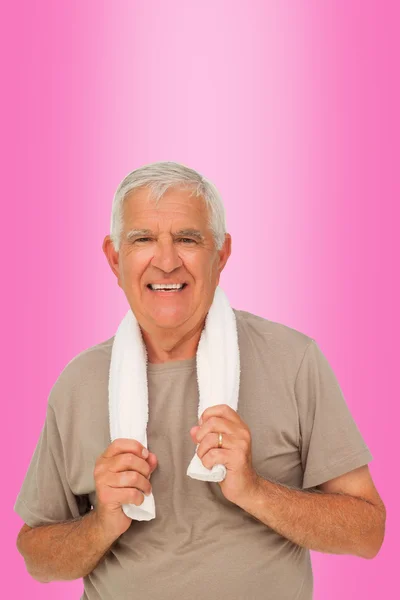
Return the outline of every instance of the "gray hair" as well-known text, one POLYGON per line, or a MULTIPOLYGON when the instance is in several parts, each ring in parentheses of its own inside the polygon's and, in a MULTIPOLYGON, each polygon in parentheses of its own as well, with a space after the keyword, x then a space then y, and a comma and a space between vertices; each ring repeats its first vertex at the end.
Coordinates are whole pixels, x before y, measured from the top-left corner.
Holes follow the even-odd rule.
POLYGON ((212 233, 218 250, 222 248, 225 238, 226 229, 225 212, 222 199, 215 185, 209 180, 196 171, 180 163, 166 161, 147 164, 131 172, 122 180, 117 189, 113 199, 110 228, 110 234, 115 250, 119 251, 124 222, 124 202, 126 197, 132 190, 143 187, 149 188, 153 199, 157 204, 165 192, 171 187, 183 187, 193 189, 191 196, 195 193, 196 197, 201 196, 205 201, 209 216, 209 226, 212 233))

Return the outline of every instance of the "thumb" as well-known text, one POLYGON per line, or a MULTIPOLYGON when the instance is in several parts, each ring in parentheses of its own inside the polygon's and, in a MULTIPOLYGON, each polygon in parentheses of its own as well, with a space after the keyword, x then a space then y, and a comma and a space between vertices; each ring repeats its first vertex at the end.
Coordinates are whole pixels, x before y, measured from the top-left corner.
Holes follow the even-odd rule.
POLYGON ((154 471, 158 464, 158 462, 157 458, 155 454, 151 452, 149 452, 149 457, 148 455, 147 461, 149 464, 151 468, 151 473, 154 471))

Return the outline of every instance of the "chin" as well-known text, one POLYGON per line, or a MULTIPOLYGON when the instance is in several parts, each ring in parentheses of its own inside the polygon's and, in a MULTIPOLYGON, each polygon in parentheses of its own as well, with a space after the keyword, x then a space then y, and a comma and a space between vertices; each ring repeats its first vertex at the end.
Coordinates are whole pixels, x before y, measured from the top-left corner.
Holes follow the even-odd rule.
POLYGON ((183 311, 171 310, 163 309, 149 315, 149 316, 153 323, 159 327, 168 328, 177 328, 184 323, 190 318, 190 314, 183 313, 183 311))

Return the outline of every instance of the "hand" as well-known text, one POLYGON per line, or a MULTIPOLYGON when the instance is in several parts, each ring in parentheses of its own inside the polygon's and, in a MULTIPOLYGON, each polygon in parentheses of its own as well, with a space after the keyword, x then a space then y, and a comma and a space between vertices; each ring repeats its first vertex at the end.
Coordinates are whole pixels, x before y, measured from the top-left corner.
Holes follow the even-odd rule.
POLYGON ((197 453, 204 466, 210 469, 216 464, 224 464, 227 470, 225 479, 219 483, 222 492, 227 499, 239 505, 243 499, 253 493, 257 489, 260 477, 252 467, 251 440, 251 434, 249 428, 232 408, 225 404, 208 407, 201 415, 202 424, 191 428, 190 433, 194 442, 199 444, 197 453), (218 448, 218 432, 223 433, 222 447, 218 448))
POLYGON ((96 512, 105 532, 119 536, 128 529, 132 521, 122 510, 122 504, 134 504, 139 506, 144 500, 144 493, 150 495, 152 488, 149 479, 158 462, 155 454, 149 452, 147 459, 142 457, 143 444, 133 439, 119 438, 112 442, 96 460, 94 474, 97 498, 96 512))

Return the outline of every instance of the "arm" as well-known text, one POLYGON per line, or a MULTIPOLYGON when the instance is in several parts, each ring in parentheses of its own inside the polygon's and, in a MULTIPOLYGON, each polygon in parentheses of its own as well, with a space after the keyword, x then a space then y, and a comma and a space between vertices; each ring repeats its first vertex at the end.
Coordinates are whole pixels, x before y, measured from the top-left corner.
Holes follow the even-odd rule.
POLYGON ((314 491, 297 490, 259 477, 258 486, 238 505, 250 514, 296 544, 321 552, 340 554, 351 554, 366 558, 374 558, 379 551, 383 541, 385 528, 386 512, 384 505, 374 485, 367 464, 341 476, 322 484, 314 491))
POLYGON ((74 580, 85 576, 95 568, 105 555, 113 543, 119 536, 106 533, 98 518, 97 511, 93 509, 82 517, 59 523, 31 528, 27 525, 23 526, 18 536, 17 543, 18 550, 25 560, 26 567, 30 575, 39 582, 46 583, 57 580, 74 580))

